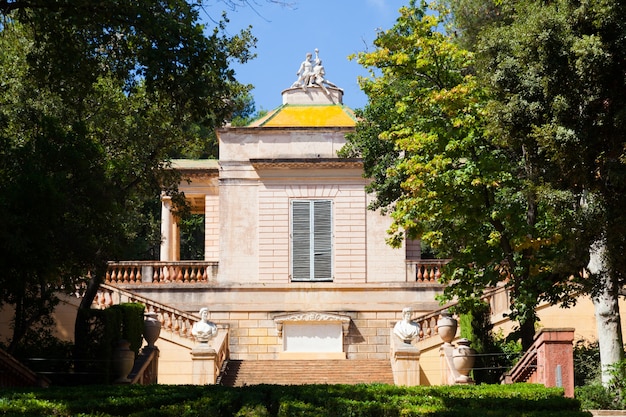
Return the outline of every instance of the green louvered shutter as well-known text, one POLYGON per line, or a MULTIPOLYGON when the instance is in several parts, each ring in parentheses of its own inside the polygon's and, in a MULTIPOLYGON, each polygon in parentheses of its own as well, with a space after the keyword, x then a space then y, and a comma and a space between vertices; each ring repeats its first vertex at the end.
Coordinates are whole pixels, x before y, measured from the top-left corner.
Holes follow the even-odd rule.
POLYGON ((309 280, 326 281, 332 280, 332 202, 328 200, 293 200, 292 205, 291 244, 292 250, 291 263, 292 281, 305 281, 309 280))

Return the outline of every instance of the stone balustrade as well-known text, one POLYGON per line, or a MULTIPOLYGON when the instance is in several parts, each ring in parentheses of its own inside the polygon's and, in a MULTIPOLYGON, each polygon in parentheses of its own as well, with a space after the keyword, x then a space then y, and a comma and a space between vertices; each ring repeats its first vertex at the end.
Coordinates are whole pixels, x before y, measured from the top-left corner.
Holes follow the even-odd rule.
POLYGON ((200 320, 197 316, 159 303, 132 293, 107 284, 102 284, 94 301, 94 307, 99 308, 104 308, 122 302, 137 302, 145 305, 146 309, 146 313, 152 312, 157 314, 157 318, 161 324, 161 331, 164 332, 174 333, 183 338, 194 340, 191 331, 193 324, 200 320))
MULTIPOLYGON (((441 318, 443 312, 457 304, 453 302, 444 306, 425 315, 413 319, 420 327, 419 341, 424 340, 438 335, 437 321, 441 318)), ((508 309, 509 303, 509 289, 503 286, 487 290, 481 298, 489 304, 491 309, 491 315, 497 315, 509 310, 508 309)))
MULTIPOLYGON (((144 304, 147 313, 157 313, 157 319, 161 324, 161 338, 167 338, 171 335, 175 335, 187 340, 186 345, 190 346, 196 346, 192 333, 192 328, 195 323, 201 320, 198 316, 167 306, 112 285, 106 284, 101 284, 93 306, 97 308, 105 308, 123 302, 132 302, 144 304)), ((229 339, 230 328, 228 324, 217 324, 218 331, 211 343, 210 361, 212 364, 202 376, 203 383, 214 384, 218 380, 223 366, 230 356, 229 339)), ((145 367, 138 370, 133 380, 137 383, 149 383, 149 381, 156 381, 157 368, 155 366, 158 354, 149 360, 145 367)), ((175 343, 181 343, 181 338, 175 343)), ((153 350, 148 353, 154 355, 153 350)))
POLYGON ((422 259, 418 260, 406 260, 406 282, 415 282, 423 284, 437 284, 442 274, 442 267, 450 261, 446 259, 422 259))
POLYGON ((218 262, 210 261, 174 261, 170 262, 158 261, 122 261, 120 262, 109 262, 107 271, 105 277, 105 283, 110 284, 152 284, 175 283, 207 283, 215 280, 217 275, 218 266, 218 262))
POLYGON ((437 324, 438 320, 442 317, 442 313, 454 304, 447 304, 447 305, 437 310, 435 310, 427 314, 413 319, 420 327, 419 340, 424 340, 438 335, 438 329, 437 324))

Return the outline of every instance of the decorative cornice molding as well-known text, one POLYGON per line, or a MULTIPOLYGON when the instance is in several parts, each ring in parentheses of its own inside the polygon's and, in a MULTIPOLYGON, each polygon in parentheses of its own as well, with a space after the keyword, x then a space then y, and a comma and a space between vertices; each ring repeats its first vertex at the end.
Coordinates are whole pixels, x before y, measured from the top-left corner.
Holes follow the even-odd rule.
POLYGON ((257 169, 303 169, 310 168, 321 169, 344 168, 348 168, 361 169, 363 165, 362 159, 354 158, 304 158, 282 159, 278 158, 276 159, 250 159, 250 163, 257 169))

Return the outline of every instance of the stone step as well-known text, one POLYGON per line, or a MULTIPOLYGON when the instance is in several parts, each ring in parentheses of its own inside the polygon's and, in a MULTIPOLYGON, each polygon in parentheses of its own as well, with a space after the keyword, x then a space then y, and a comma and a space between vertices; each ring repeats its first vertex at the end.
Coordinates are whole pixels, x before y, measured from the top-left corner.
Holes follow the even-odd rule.
POLYGON ((227 386, 236 386, 266 384, 287 385, 324 384, 393 383, 393 376, 390 361, 386 360, 229 360, 220 384, 227 386))

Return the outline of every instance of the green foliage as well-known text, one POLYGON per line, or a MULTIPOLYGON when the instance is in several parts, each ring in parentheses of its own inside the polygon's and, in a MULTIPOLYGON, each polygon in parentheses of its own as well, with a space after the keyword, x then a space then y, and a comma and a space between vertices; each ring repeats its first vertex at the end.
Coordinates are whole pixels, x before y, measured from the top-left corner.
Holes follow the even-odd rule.
POLYGON ((226 21, 219 22, 212 31, 199 22, 200 3, 181 0, 100 2, 65 0, 51 2, 38 0, 30 2, 0 2, 0 193, 0 216, 3 220, 0 230, 0 267, 2 271, 0 305, 7 303, 15 307, 12 341, 8 350, 14 350, 31 326, 50 314, 56 302, 55 292, 64 287, 70 291, 85 283, 85 273, 90 270, 93 279, 83 302, 88 308, 109 259, 153 259, 160 240, 158 224, 159 196, 163 188, 180 202, 176 189, 178 178, 169 167, 169 159, 192 149, 203 155, 216 153, 213 131, 237 112, 247 112, 249 86, 238 84, 229 65, 234 59, 244 62, 253 56, 249 51, 255 41, 248 30, 226 36, 226 21))
POLYGON ((179 224, 180 228, 180 258, 183 260, 204 260, 204 244, 205 222, 205 218, 204 214, 189 214, 181 217, 179 224))
MULTIPOLYGON (((581 406, 585 409, 617 409, 622 410, 626 409, 626 359, 614 364, 609 365, 609 372, 611 376, 611 381, 607 386, 603 386, 597 379, 587 385, 575 387, 575 397, 581 402, 581 406)), ((599 371, 596 370, 594 374, 599 375, 599 371)))
MULTIPOLYGON (((518 154, 524 161, 526 175, 538 200, 570 214, 567 227, 558 228, 560 243, 554 247, 553 271, 559 274, 552 280, 548 275, 540 285, 561 287, 570 294, 590 293, 597 311, 617 321, 599 329, 598 337, 606 352, 615 352, 602 359, 610 362, 619 361, 622 342, 619 320, 618 293, 626 276, 626 261, 622 253, 626 242, 626 218, 623 208, 626 203, 626 160, 624 156, 626 137, 626 81, 622 73, 626 56, 626 3, 618 0, 594 1, 561 0, 555 1, 517 0, 501 2, 498 9, 500 18, 484 22, 474 47, 477 53, 477 67, 483 84, 490 92, 489 112, 491 116, 490 129, 498 140, 524 152, 518 154), (592 267, 588 266, 592 244, 603 251, 592 267), (566 271, 570 265, 588 274, 566 271)), ((557 291, 547 298, 552 302, 561 301, 557 291)), ((544 227, 552 228, 553 224, 545 223, 544 227)))
POLYGON ((171 417, 190 416, 265 416, 274 415, 282 417, 312 416, 383 416, 387 417, 414 416, 429 416, 434 417, 487 415, 493 417, 589 416, 581 411, 578 401, 562 397, 562 390, 529 384, 516 384, 507 386, 497 385, 431 387, 401 387, 386 385, 368 385, 250 386, 239 388, 227 388, 219 386, 166 386, 162 385, 140 386, 104 386, 38 390, 0 390, 0 414, 11 416, 55 415, 60 417, 73 415, 96 416, 171 417))
POLYGON ((593 384, 575 387, 575 398, 581 402, 581 408, 588 410, 595 410, 600 409, 604 410, 619 409, 615 401, 615 395, 599 383, 593 383, 593 384))
POLYGON ((464 303, 467 312, 460 315, 459 323, 461 330, 461 336, 471 341, 471 346, 476 352, 476 363, 472 372, 475 382, 480 383, 496 384, 500 382, 500 378, 504 372, 511 368, 515 360, 519 358, 522 351, 521 345, 515 341, 507 340, 493 333, 493 324, 491 324, 490 305, 481 300, 475 300, 475 304, 464 303))
POLYGON ((121 312, 121 321, 120 332, 118 336, 118 340, 121 339, 127 340, 130 344, 130 349, 135 352, 136 357, 137 356, 141 347, 143 340, 144 316, 145 306, 140 303, 122 303, 110 307, 109 309, 119 309, 121 312))
POLYGON ((127 340, 130 344, 130 348, 137 355, 142 343, 144 312, 145 307, 138 303, 122 303, 103 310, 79 310, 78 318, 89 324, 82 329, 84 333, 76 335, 77 339, 74 349, 75 370, 78 381, 69 380, 64 383, 69 384, 79 382, 85 384, 107 383, 111 381, 112 376, 112 359, 119 340, 127 340))
POLYGON ((580 386, 589 385, 600 382, 600 371, 601 367, 600 362, 600 357, 599 344, 597 341, 591 342, 584 340, 577 340, 574 345, 573 353, 574 363, 574 380, 575 386, 580 386))
POLYGON ((393 28, 378 33, 375 50, 358 54, 357 62, 370 70, 370 77, 359 80, 369 99, 368 106, 358 114, 362 117, 341 156, 362 156, 366 175, 373 179, 367 190, 376 192, 376 200, 372 207, 390 211, 392 219, 389 244, 400 245, 404 238, 419 238, 440 258, 451 258, 442 280, 447 285, 445 297, 470 301, 485 288, 504 282, 509 286, 512 299, 511 318, 519 322, 519 334, 526 348, 532 343, 536 318, 535 307, 542 300, 568 302, 570 276, 577 275, 586 264, 585 246, 577 231, 581 194, 555 188, 543 182, 553 172, 542 168, 547 158, 529 159, 529 148, 518 142, 503 140, 493 123, 491 111, 492 92, 486 85, 480 72, 482 56, 460 46, 456 33, 442 31, 451 16, 444 6, 437 5, 437 14, 423 3, 412 1, 403 8, 393 28))

